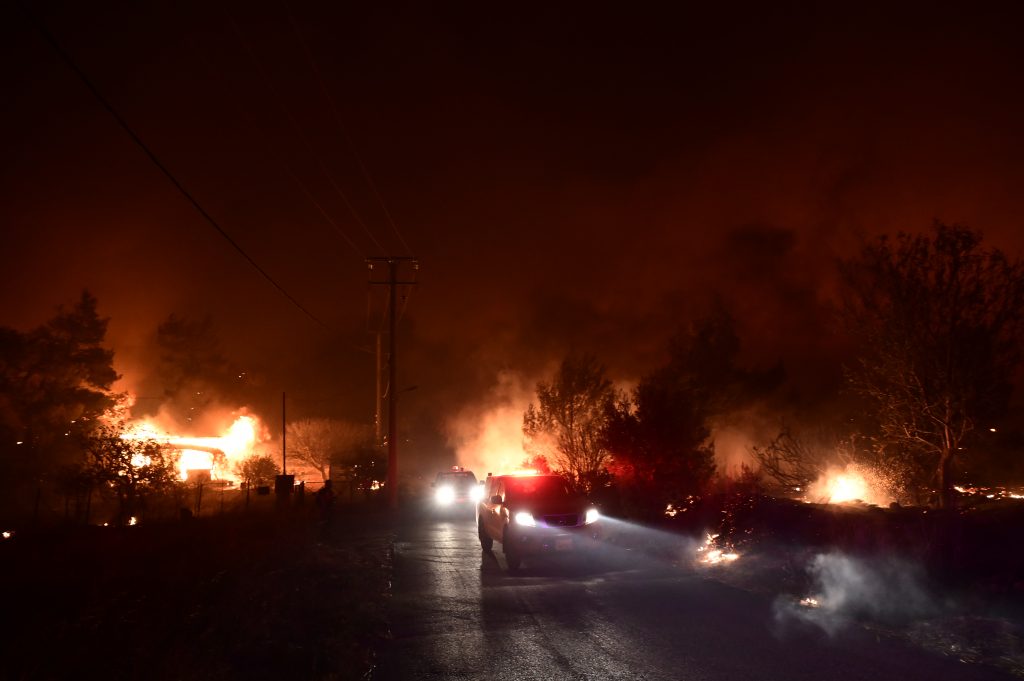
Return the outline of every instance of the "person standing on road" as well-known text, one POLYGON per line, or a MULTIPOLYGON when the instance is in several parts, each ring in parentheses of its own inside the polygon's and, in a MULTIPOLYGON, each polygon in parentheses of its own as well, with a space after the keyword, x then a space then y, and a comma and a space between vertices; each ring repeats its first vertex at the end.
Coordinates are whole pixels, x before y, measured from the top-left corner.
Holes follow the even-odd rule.
POLYGON ((334 502, 334 495, 331 480, 326 480, 321 489, 317 491, 315 498, 315 503, 319 513, 321 522, 325 524, 329 524, 331 519, 334 502))

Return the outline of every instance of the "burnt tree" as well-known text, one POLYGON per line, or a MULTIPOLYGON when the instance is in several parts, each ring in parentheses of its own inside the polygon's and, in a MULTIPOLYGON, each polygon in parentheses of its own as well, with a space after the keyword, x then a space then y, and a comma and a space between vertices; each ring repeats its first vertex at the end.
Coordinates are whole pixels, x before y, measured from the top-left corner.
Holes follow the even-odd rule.
POLYGON ((877 422, 876 446, 881 455, 901 464, 902 471, 921 471, 919 479, 911 481, 919 490, 938 489, 937 503, 946 508, 952 505, 954 461, 966 452, 976 427, 993 423, 1005 409, 1011 393, 1011 380, 1021 361, 1020 345, 1024 303, 1024 264, 1008 258, 997 249, 984 249, 980 231, 937 223, 928 235, 899 234, 893 241, 883 237, 865 247, 858 257, 841 264, 845 293, 840 315, 847 331, 857 343, 858 357, 845 371, 852 390, 869 402, 877 422))

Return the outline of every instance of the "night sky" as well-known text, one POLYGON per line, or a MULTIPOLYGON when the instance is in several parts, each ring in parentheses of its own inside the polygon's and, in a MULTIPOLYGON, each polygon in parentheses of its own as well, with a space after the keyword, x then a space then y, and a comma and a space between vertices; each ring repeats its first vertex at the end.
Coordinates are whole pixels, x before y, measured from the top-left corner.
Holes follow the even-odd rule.
POLYGON ((330 330, 324 330, 284 298, 209 225, 152 164, 34 29, 13 2, 0 9, 2 113, 0 324, 26 330, 88 289, 98 297, 125 386, 145 396, 155 326, 169 314, 214 317, 227 355, 258 377, 257 410, 275 403, 283 389, 294 396, 297 412, 367 420, 373 412, 373 335, 382 314, 382 289, 368 287, 365 256, 416 255, 419 284, 403 309, 399 387, 418 386, 402 400, 422 457, 442 447, 452 414, 471 414, 511 372, 527 389, 570 349, 594 352, 623 386, 662 361, 666 338, 720 297, 738 320, 747 363, 786 362, 792 391, 808 400, 833 388, 834 347, 822 307, 835 289, 835 263, 875 234, 927 230, 935 219, 981 229, 989 244, 1019 255, 1024 211, 1024 58, 1018 16, 931 3, 905 9, 765 4, 759 9, 639 10, 626 3, 551 6, 481 3, 444 9, 411 3, 28 3, 101 92, 199 202, 259 265, 330 330))

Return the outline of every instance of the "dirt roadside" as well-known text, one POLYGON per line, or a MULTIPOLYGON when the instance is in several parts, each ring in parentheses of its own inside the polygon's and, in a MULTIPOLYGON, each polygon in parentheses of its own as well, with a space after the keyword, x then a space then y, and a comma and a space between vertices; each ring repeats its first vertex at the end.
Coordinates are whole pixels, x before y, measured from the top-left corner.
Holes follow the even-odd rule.
POLYGON ((126 528, 82 527, 18 537, 0 544, 0 576, 7 590, 3 606, 6 635, 1 656, 5 678, 77 678, 90 677, 166 679, 356 679, 367 678, 375 664, 374 651, 386 631, 384 604, 389 587, 392 526, 386 515, 342 510, 328 524, 308 513, 240 514, 126 528))

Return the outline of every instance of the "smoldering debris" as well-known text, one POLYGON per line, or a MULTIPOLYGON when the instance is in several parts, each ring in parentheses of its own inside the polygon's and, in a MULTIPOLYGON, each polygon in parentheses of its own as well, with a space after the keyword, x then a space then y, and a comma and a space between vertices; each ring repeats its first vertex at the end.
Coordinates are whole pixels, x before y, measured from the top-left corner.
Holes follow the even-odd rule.
POLYGON ((813 587, 803 597, 779 596, 774 603, 775 621, 781 625, 795 620, 817 625, 831 636, 855 621, 870 621, 890 623, 906 622, 929 616, 939 609, 937 601, 929 593, 924 573, 920 565, 898 558, 860 558, 838 552, 814 555, 807 567, 807 573, 813 587))

